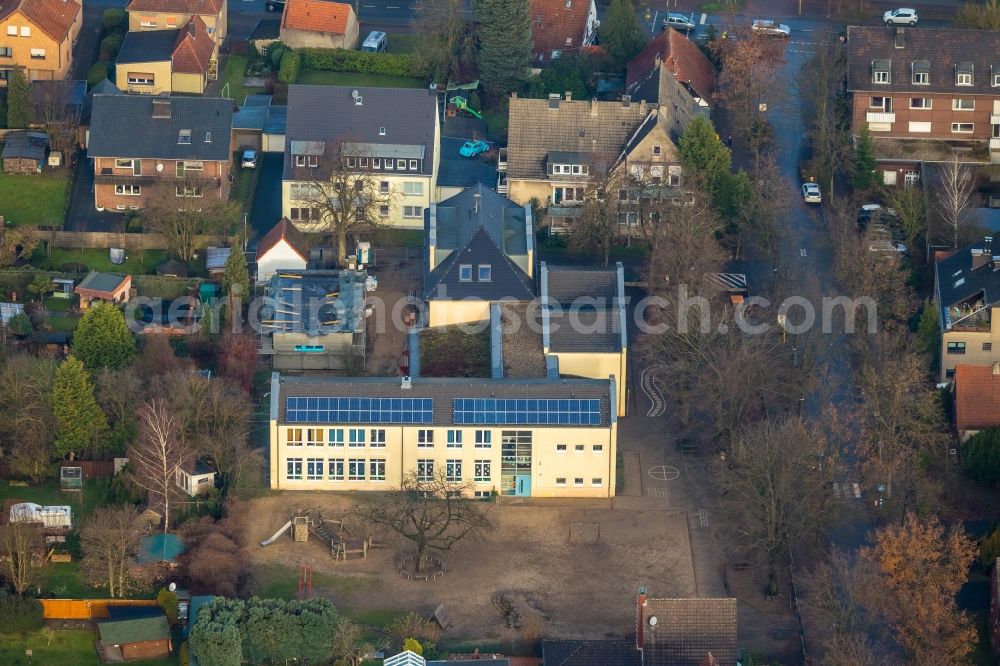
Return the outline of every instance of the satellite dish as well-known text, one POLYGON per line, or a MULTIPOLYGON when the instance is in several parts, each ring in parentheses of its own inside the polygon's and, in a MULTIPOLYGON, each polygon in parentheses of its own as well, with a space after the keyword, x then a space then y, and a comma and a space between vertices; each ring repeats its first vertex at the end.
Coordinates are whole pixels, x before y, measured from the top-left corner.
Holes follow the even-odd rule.
POLYGON ((156 164, 156 171, 158 172, 162 172, 164 168, 164 166, 162 162, 156 164))
POLYGON ((656 616, 650 616, 648 622, 651 627, 655 627, 656 626, 658 621, 656 616))
POLYGON ((173 592, 176 591, 176 587, 177 587, 175 582, 171 582, 168 587, 169 591, 173 592))
POLYGON ((357 100, 359 96, 359 92, 357 89, 353 89, 351 94, 353 99, 357 100))

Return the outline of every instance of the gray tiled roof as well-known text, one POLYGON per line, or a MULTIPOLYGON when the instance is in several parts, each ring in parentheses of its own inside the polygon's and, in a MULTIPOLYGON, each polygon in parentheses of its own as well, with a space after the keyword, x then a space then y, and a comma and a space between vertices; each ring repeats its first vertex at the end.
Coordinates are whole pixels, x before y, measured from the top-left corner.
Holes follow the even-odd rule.
POLYGON ((172 30, 135 31, 127 32, 124 40, 116 58, 116 64, 169 61, 172 56, 180 30, 174 29, 172 30))
POLYGON ((640 126, 650 111, 643 104, 632 103, 627 106, 620 102, 560 100, 556 108, 550 108, 550 100, 515 98, 510 100, 509 118, 508 175, 509 179, 546 179, 546 157, 551 152, 584 152, 590 154, 595 172, 599 173, 607 170, 616 162, 629 138, 640 126))
POLYGON ((542 644, 543 666, 642 666, 642 657, 633 642, 626 640, 544 640, 542 644))
POLYGON ((226 161, 230 159, 229 147, 233 113, 233 101, 227 99, 200 97, 170 97, 170 118, 153 118, 153 105, 154 97, 143 95, 96 95, 93 100, 88 157, 149 158, 215 161, 226 161), (181 129, 191 129, 191 144, 178 144, 178 134, 181 129), (206 133, 210 133, 212 142, 205 142, 206 133))
POLYGON ((550 352, 620 352, 622 348, 621 320, 618 308, 610 308, 573 313, 572 317, 568 312, 561 314, 550 314, 550 352), (573 320, 579 323, 575 328, 572 324, 573 320))
POLYGON ((928 92, 996 94, 997 89, 992 87, 991 72, 1000 73, 1000 33, 995 31, 961 30, 946 28, 889 29, 879 26, 849 26, 847 32, 848 90, 868 91, 883 90, 887 92, 918 91, 928 92), (887 84, 872 84, 872 63, 877 60, 888 60, 891 64, 891 82, 887 84), (955 86, 955 69, 958 62, 971 62, 974 66, 973 86, 955 86), (929 85, 912 85, 912 64, 917 61, 928 61, 930 66, 929 85))
POLYGON ((41 161, 45 159, 46 153, 49 143, 49 138, 47 132, 29 131, 14 131, 8 133, 3 144, 2 159, 12 159, 21 158, 41 161))
POLYGON ((735 666, 737 658, 737 600, 733 598, 685 598, 681 599, 648 599, 643 612, 644 663, 648 666, 698 666, 710 651, 720 666, 735 666), (656 625, 649 625, 648 618, 657 617, 656 625))
POLYGON ((549 299, 565 306, 570 306, 577 298, 593 298, 610 305, 618 295, 617 288, 617 273, 616 268, 558 266, 547 265, 548 281, 548 295, 549 299))
POLYGON ((1000 270, 994 270, 994 255, 1000 263, 1000 239, 988 243, 984 239, 965 247, 935 264, 936 294, 939 300, 938 306, 942 309, 940 316, 942 328, 949 328, 952 323, 948 308, 982 293, 983 306, 1000 302, 1000 270))
MULTIPOLYGON (((485 229, 496 245, 509 254, 524 254, 527 250, 525 207, 519 205, 488 187, 481 184, 477 184, 450 198, 435 205, 436 247, 440 249, 456 249, 468 244, 479 228, 485 229)), ((429 218, 429 209, 425 214, 425 219, 429 218)))
POLYGON ((76 288, 107 292, 112 292, 121 286, 122 282, 126 279, 125 276, 115 274, 90 272, 76 288))
MULTIPOLYGON (((610 381, 591 379, 502 379, 448 378, 413 378, 409 389, 402 388, 399 377, 340 377, 329 375, 281 376, 277 419, 279 423, 285 421, 287 397, 331 397, 434 398, 433 425, 454 425, 454 398, 539 399, 601 399, 601 427, 607 427, 613 417, 610 407, 612 399, 610 381)), ((532 425, 531 428, 548 427, 543 425, 532 425)))
MULTIPOLYGON (((414 89, 297 85, 291 85, 288 92, 288 113, 286 133, 288 141, 317 141, 424 146, 423 175, 432 174, 436 137, 437 96, 426 90, 414 89), (357 105, 352 94, 355 90, 363 101, 361 105, 357 105), (386 130, 384 137, 379 131, 383 126, 386 130)), ((284 180, 292 179, 289 153, 286 149, 284 180)))
POLYGON ((497 301, 504 298, 520 301, 531 301, 534 295, 533 280, 499 248, 484 227, 478 227, 470 241, 460 249, 453 252, 424 277, 424 298, 456 300, 466 298, 476 298, 488 301, 497 301), (490 265, 491 280, 484 282, 478 281, 477 266, 485 264, 490 265), (473 265, 473 281, 460 281, 460 267, 465 264, 473 265))

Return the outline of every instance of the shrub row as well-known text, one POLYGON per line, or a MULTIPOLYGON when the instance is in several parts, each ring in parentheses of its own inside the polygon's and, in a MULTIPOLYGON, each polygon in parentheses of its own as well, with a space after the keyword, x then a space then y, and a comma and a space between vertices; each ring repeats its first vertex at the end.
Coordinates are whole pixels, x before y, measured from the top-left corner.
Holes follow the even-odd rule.
POLYGON ((429 74, 427 63, 420 57, 410 54, 376 53, 339 49, 306 48, 299 50, 302 67, 306 69, 341 72, 365 73, 416 78, 427 78, 429 74))

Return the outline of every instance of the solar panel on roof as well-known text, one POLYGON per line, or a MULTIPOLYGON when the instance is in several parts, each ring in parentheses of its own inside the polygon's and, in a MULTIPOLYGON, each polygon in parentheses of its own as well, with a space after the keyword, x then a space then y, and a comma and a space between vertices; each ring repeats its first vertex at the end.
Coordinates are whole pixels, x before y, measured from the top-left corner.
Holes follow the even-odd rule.
POLYGON ((385 398, 351 397, 288 397, 286 401, 286 422, 293 423, 385 423, 416 424, 431 423, 433 419, 433 398, 385 398))
POLYGON ((484 398, 455 398, 454 403, 454 424, 480 424, 497 425, 510 424, 565 425, 601 425, 601 401, 597 399, 506 399, 484 398))

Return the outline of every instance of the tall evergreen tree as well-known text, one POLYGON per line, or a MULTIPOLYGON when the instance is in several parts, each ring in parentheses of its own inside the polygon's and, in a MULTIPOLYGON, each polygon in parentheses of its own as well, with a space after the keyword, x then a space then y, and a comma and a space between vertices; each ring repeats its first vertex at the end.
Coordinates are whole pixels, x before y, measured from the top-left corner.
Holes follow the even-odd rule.
POLYGON ((21 69, 12 69, 8 82, 7 107, 7 126, 12 129, 26 128, 32 121, 33 114, 30 83, 21 69))
POLYGON ((488 93, 495 98, 500 98, 515 90, 526 81, 532 58, 532 27, 529 0, 474 0, 474 9, 479 28, 479 41, 480 47, 479 66, 481 79, 488 93))
POLYGON ((852 183, 857 190, 865 190, 874 186, 876 182, 876 160, 874 150, 874 144, 870 130, 866 123, 861 128, 855 145, 854 166, 852 176, 852 183))
POLYGON ((73 336, 73 349, 76 356, 91 372, 102 368, 121 369, 131 364, 136 354, 135 338, 126 323, 122 313, 114 304, 103 302, 94 302, 83 316, 73 336))
POLYGON ((624 69, 629 61, 642 49, 646 41, 645 35, 634 6, 632 0, 613 0, 608 11, 607 17, 602 26, 602 42, 611 58, 620 69, 624 69))
POLYGON ((57 369, 52 394, 52 409, 56 420, 58 433, 55 445, 57 452, 61 455, 73 455, 82 451, 92 450, 99 442, 100 437, 106 432, 108 427, 107 418, 96 401, 93 384, 82 362, 70 354, 57 369))
POLYGON ((245 252, 241 250, 243 242, 238 239, 234 242, 224 267, 222 282, 223 293, 227 301, 227 308, 230 323, 238 320, 243 305, 249 301, 250 293, 250 281, 245 252))

